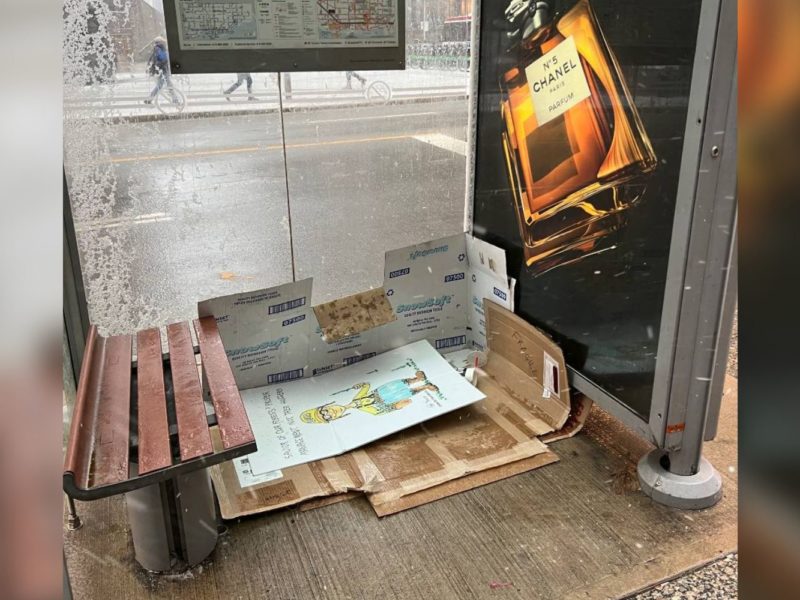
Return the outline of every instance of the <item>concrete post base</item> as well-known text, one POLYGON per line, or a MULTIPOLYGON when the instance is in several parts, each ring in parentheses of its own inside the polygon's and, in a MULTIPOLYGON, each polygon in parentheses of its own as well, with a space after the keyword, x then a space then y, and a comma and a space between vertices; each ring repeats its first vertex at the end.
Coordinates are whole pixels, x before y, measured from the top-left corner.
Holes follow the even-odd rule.
POLYGON ((682 509, 701 509, 710 507, 717 503, 722 497, 722 483, 721 476, 705 458, 701 457, 696 474, 687 476, 671 473, 664 465, 664 458, 669 455, 665 450, 655 449, 643 457, 638 464, 638 476, 641 488, 645 494, 661 504, 682 509))

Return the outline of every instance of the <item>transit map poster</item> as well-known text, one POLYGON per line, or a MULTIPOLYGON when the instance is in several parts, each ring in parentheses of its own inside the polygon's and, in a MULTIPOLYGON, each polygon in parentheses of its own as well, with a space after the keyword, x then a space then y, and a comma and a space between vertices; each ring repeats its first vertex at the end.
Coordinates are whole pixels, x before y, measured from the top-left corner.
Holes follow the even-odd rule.
POLYGON ((405 0, 163 0, 171 73, 229 73, 373 70, 401 70, 405 68, 405 0))
POLYGON ((364 47, 398 46, 398 0, 174 0, 177 10, 180 45, 182 49, 310 48, 359 46, 364 47))

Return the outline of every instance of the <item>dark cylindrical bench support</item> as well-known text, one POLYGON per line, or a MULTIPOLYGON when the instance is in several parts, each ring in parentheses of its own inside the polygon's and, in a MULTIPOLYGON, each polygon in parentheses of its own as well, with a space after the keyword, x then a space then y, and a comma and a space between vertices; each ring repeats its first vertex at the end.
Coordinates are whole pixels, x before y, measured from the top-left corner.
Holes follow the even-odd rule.
POLYGON ((125 494, 127 509, 137 563, 152 571, 167 571, 182 563, 189 566, 194 566, 206 558, 215 548, 218 536, 218 520, 209 473, 207 469, 202 469, 152 485, 125 494))

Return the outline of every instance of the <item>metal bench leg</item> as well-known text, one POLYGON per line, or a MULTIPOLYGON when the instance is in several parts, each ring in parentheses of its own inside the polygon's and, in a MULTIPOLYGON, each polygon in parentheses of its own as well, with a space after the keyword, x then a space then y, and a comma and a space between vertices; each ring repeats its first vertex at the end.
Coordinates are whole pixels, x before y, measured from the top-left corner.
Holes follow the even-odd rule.
POLYGON ((82 523, 79 516, 78 516, 73 498, 67 495, 68 511, 68 520, 67 525, 69 530, 75 530, 79 529, 82 525, 82 523))
POLYGON ((177 566, 194 566, 206 558, 215 548, 218 536, 218 520, 210 478, 206 468, 184 475, 125 494, 127 509, 133 540, 136 560, 145 568, 152 571, 167 571, 177 566))

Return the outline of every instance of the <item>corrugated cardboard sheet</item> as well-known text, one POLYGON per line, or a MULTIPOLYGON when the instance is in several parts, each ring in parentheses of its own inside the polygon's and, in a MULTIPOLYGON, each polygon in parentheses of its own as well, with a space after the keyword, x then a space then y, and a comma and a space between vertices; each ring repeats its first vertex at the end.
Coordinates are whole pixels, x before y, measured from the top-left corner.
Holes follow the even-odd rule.
POLYGON ((212 467, 212 476, 219 499, 223 518, 229 519, 297 504, 307 500, 356 492, 364 493, 379 516, 387 515, 555 462, 558 458, 544 443, 573 435, 580 429, 589 411, 590 401, 581 396, 570 398, 563 356, 559 348, 542 333, 516 315, 485 299, 488 360, 476 384, 488 396, 484 400, 338 457, 285 469, 282 478, 241 489, 232 462, 212 467), (550 377, 549 384, 544 374, 546 368, 550 377))

